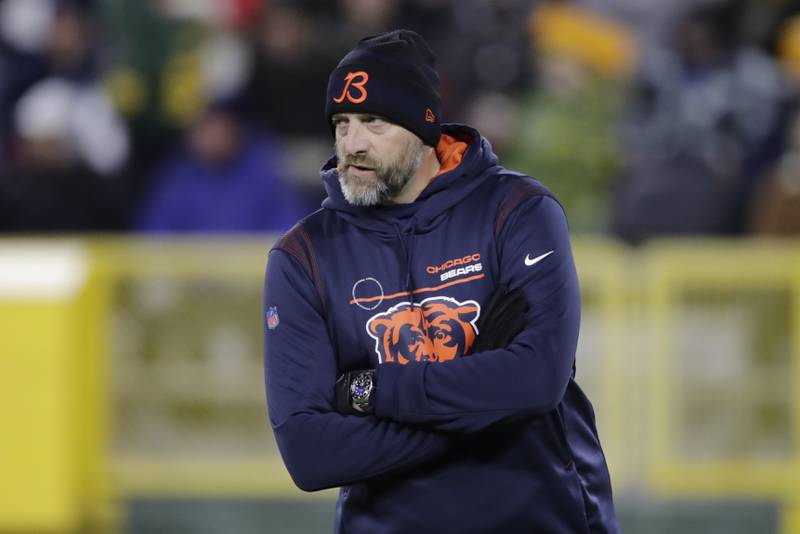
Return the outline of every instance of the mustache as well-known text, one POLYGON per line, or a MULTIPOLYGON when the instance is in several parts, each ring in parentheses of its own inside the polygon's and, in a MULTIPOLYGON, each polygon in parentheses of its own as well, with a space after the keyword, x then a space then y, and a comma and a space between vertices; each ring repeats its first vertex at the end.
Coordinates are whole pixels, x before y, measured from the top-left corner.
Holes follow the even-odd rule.
POLYGON ((368 168, 373 169, 377 168, 378 166, 377 162, 371 158, 367 156, 359 155, 354 155, 352 156, 344 156, 339 163, 339 167, 355 166, 368 168))

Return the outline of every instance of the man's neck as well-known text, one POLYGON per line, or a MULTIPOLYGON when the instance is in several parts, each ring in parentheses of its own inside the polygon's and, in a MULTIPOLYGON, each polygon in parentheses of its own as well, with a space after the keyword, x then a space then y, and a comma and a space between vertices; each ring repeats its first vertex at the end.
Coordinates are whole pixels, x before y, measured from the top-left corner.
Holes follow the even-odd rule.
POLYGON ((441 166, 434 148, 429 146, 425 146, 422 158, 421 164, 412 178, 398 195, 392 199, 392 204, 405 204, 414 202, 429 183, 439 173, 441 166))

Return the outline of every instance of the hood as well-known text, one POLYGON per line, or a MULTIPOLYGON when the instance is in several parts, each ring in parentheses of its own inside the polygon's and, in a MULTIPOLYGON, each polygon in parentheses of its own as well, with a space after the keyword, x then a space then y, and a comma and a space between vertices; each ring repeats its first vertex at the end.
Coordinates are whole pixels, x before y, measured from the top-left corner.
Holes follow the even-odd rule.
POLYGON ((336 169, 337 157, 333 157, 322 167, 321 174, 327 194, 321 207, 335 212, 350 223, 387 239, 396 239, 399 232, 406 234, 419 234, 428 232, 444 220, 449 209, 458 203, 493 175, 497 165, 497 158, 493 152, 490 143, 474 129, 463 125, 447 124, 442 127, 442 139, 436 149, 440 161, 449 157, 448 162, 442 162, 442 171, 428 184, 414 203, 372 207, 353 206, 346 201, 341 190, 336 169), (458 152, 453 149, 453 140, 463 142, 468 145, 458 161, 458 152))

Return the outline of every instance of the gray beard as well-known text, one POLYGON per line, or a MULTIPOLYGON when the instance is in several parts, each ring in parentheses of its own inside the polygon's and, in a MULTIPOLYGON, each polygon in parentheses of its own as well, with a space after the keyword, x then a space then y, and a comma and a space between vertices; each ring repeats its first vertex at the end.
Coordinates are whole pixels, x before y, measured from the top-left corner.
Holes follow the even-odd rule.
POLYGON ((409 145, 406 150, 395 163, 384 167, 373 162, 366 162, 361 158, 351 158, 347 160, 339 155, 339 161, 350 163, 368 163, 370 167, 374 167, 374 179, 368 181, 360 177, 353 176, 346 170, 339 172, 338 178, 345 200, 352 205, 366 207, 387 204, 401 192, 418 170, 421 165, 423 152, 421 141, 415 139, 409 145))

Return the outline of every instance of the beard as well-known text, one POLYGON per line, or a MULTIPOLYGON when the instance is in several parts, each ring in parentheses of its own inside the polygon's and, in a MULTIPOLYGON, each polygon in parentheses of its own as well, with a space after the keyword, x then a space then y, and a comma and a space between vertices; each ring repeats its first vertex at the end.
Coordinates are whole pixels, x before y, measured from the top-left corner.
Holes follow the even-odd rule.
POLYGON ((423 153, 423 144, 421 140, 415 137, 410 139, 406 146, 393 162, 381 162, 368 156, 361 154, 346 157, 338 144, 336 148, 337 156, 339 162, 338 173, 339 182, 346 201, 352 205, 366 207, 390 203, 404 188, 415 174, 421 165, 423 153), (372 169, 372 175, 362 176, 353 175, 350 171, 350 166, 357 166, 372 169))

